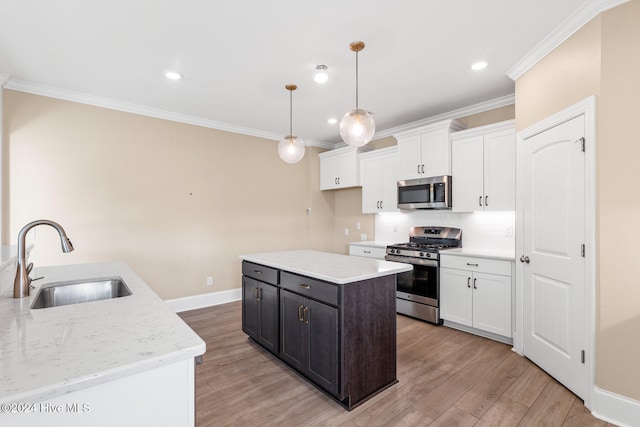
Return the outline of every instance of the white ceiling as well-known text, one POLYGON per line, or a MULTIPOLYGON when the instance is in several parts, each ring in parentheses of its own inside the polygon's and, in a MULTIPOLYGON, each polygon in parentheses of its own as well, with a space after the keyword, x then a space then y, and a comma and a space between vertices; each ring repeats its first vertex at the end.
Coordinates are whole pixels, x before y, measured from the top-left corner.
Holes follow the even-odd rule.
POLYGON ((282 137, 289 131, 289 95, 284 86, 290 82, 299 85, 293 96, 293 133, 308 141, 340 142, 338 126, 326 124, 329 117, 340 118, 355 105, 355 54, 348 48, 350 41, 363 40, 367 47, 359 54, 360 107, 373 112, 379 131, 514 93, 514 83, 504 74, 583 4, 585 0, 332 0, 310 2, 298 0, 181 0, 120 0, 98 1, 76 0, 0 0, 0 72, 19 84, 47 87, 159 110, 282 137), (312 82, 312 74, 317 64, 328 65, 331 78, 324 86, 312 82), (184 74, 181 81, 168 81, 163 74, 169 68, 184 74), (486 59, 489 68, 479 73, 469 69, 472 62, 486 59))

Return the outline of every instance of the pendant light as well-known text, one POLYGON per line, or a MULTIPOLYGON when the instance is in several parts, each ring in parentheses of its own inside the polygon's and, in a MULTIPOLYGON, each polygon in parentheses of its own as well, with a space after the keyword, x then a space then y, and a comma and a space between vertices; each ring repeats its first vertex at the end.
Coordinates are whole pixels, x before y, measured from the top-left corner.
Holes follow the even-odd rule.
POLYGON ((375 122, 371 114, 365 110, 359 109, 358 102, 358 52, 364 49, 365 45, 363 41, 355 41, 350 44, 350 49, 356 53, 356 108, 345 114, 340 124, 340 133, 344 142, 349 145, 359 147, 365 145, 372 139, 375 132, 375 122))
POLYGON ((278 152, 281 159, 286 162, 291 164, 296 163, 302 159, 305 152, 304 142, 299 138, 292 134, 292 92, 298 88, 295 84, 289 84, 284 87, 290 92, 290 129, 289 134, 280 141, 278 145, 278 152))

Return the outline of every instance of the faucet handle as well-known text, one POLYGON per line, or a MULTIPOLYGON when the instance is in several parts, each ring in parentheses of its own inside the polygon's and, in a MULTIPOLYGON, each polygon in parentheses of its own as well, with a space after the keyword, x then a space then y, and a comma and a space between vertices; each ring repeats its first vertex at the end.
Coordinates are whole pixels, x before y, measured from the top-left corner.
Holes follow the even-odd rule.
POLYGON ((31 271, 33 268, 33 264, 32 262, 27 265, 26 270, 27 275, 29 275, 31 271))

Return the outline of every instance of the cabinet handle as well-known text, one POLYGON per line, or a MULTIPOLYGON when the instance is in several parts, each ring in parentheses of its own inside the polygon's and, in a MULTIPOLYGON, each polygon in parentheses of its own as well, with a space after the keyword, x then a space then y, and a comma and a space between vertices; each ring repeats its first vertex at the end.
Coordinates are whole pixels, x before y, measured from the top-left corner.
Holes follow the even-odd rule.
POLYGON ((421 173, 420 170, 420 164, 418 164, 417 167, 417 173, 420 174, 421 173))
POLYGON ((424 171, 424 164, 422 164, 422 174, 426 173, 424 171))
POLYGON ((258 288, 256 288, 258 287, 254 288, 254 299, 257 300, 258 300, 258 288))
POLYGON ((380 209, 383 209, 383 201, 380 201, 380 209))
POLYGON ((257 291, 257 298, 258 296, 257 300, 260 301, 261 301, 261 299, 262 289, 258 288, 257 291))
POLYGON ((482 206, 482 196, 479 196, 479 206, 482 206))
POLYGON ((364 250, 363 253, 370 254, 371 252, 372 251, 364 250))
POLYGON ((253 270, 253 273, 257 274, 261 274, 264 273, 260 270, 253 270))
POLYGON ((311 287, 310 285, 304 284, 298 284, 298 287, 304 289, 310 289, 311 287))
POLYGON ((304 307, 303 313, 304 323, 307 324, 309 323, 309 307, 304 307))
POLYGON ((337 180, 337 184, 340 185, 340 177, 338 177, 337 180))
POLYGON ((476 282, 476 280, 478 279, 474 278, 473 283, 473 288, 476 289, 477 289, 476 282))
POLYGON ((303 316, 303 312, 304 306, 303 305, 299 305, 298 308, 298 320, 301 322, 305 321, 304 320, 303 316))
POLYGON ((467 287, 470 288, 471 288, 470 282, 471 278, 469 277, 468 276, 467 287))
POLYGON ((488 195, 486 195, 485 198, 485 206, 488 206, 488 195))
POLYGON ((476 263, 466 263, 467 266, 472 266, 477 267, 480 265, 476 263))

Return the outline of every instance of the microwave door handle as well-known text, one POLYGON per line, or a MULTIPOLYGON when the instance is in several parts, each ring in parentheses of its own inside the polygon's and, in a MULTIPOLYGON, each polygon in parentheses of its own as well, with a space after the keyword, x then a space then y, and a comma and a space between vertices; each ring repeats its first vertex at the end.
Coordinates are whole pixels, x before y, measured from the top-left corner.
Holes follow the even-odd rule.
POLYGON ((434 199, 435 187, 434 189, 435 185, 433 183, 429 184, 429 186, 430 190, 429 191, 429 202, 432 203, 434 202, 435 198, 434 199))

